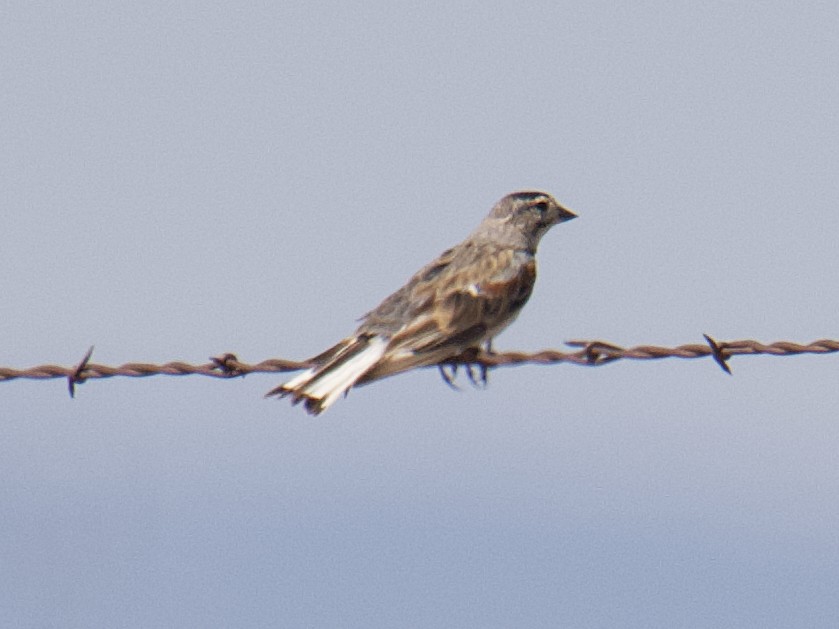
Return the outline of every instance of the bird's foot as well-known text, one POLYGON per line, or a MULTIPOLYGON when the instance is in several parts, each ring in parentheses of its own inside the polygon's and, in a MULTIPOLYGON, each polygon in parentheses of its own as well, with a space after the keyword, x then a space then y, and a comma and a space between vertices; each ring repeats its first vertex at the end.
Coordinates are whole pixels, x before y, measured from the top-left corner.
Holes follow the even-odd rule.
POLYGON ((459 365, 456 363, 447 363, 438 365, 438 369, 443 380, 450 388, 456 391, 461 391, 461 388, 455 383, 459 365))
POLYGON ((471 384, 476 388, 481 389, 486 389, 488 384, 488 369, 486 365, 468 363, 464 366, 471 384))

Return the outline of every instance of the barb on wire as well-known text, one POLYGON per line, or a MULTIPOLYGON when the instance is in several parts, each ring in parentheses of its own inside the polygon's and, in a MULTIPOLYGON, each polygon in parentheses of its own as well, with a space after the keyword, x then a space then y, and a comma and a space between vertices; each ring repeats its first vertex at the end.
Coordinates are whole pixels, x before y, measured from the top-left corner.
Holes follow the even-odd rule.
POLYGON ((727 361, 730 356, 723 347, 720 346, 715 339, 706 334, 702 334, 711 349, 711 355, 724 372, 725 372, 729 375, 733 375, 727 361))
MULTIPOLYGON (((783 341, 766 344, 754 340, 718 341, 704 334, 706 344, 687 344, 674 347, 643 345, 628 348, 598 340, 572 340, 567 343, 574 351, 545 350, 533 353, 511 351, 500 353, 472 350, 448 360, 439 366, 442 371, 448 367, 454 374, 458 365, 464 366, 471 378, 485 382, 487 369, 504 366, 531 364, 543 365, 565 363, 586 366, 600 366, 619 360, 657 360, 667 358, 693 359, 711 356, 726 373, 731 374, 728 362, 735 355, 762 355, 785 356, 804 354, 823 354, 839 352, 839 341, 824 339, 805 344, 783 341), (478 375, 471 369, 477 365, 478 375)), ((114 367, 89 362, 93 352, 92 346, 75 367, 43 365, 26 369, 0 368, 0 382, 18 379, 44 379, 67 378, 70 397, 75 395, 75 386, 91 379, 108 378, 117 376, 144 377, 155 375, 200 375, 227 379, 254 373, 277 373, 310 368, 310 363, 280 359, 270 359, 254 364, 242 363, 235 354, 227 353, 209 359, 209 363, 196 365, 177 361, 163 364, 129 363, 114 367)))
POLYGON ((75 384, 82 384, 85 380, 84 372, 91 357, 95 346, 91 346, 83 358, 73 371, 72 373, 68 375, 68 388, 71 399, 75 396, 75 384))

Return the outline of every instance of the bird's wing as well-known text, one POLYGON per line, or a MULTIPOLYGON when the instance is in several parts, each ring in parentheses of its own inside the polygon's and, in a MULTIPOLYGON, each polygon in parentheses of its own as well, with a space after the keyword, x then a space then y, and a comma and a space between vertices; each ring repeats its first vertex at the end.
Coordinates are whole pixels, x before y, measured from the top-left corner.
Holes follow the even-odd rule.
POLYGON ((536 267, 534 257, 509 249, 481 252, 464 265, 452 265, 451 271, 440 278, 440 282, 431 288, 433 295, 431 306, 392 337, 391 348, 405 346, 418 353, 447 347, 460 351, 476 344, 502 327, 516 314, 530 296, 536 278, 536 267))
POLYGON ((386 354, 380 362, 363 380, 368 381, 415 367, 438 363, 490 338, 512 321, 531 294, 536 275, 535 260, 531 254, 518 250, 497 248, 488 244, 463 247, 446 253, 416 274, 402 289, 384 301, 381 306, 367 315, 358 332, 376 333, 377 328, 387 328, 390 340, 386 354))
POLYGON ((373 310, 361 317, 363 322, 357 330, 357 334, 370 333, 391 337, 433 306, 438 286, 450 274, 453 263, 458 256, 459 248, 445 250, 440 256, 413 275, 404 286, 386 298, 373 310))

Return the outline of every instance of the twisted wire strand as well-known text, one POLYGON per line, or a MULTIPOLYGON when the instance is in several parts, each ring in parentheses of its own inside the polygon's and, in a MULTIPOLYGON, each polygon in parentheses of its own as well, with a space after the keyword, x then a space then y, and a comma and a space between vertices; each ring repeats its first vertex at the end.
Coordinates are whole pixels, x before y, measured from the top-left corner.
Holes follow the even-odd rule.
MULTIPOLYGON (((723 370, 730 374, 728 359, 738 355, 760 355, 787 356, 805 354, 825 354, 839 352, 839 340, 821 339, 804 345, 786 340, 767 344, 754 340, 740 340, 720 342, 704 334, 707 344, 687 344, 674 347, 643 345, 627 348, 603 341, 574 340, 567 343, 574 351, 546 350, 531 353, 515 351, 499 353, 480 351, 470 351, 446 361, 446 365, 475 365, 484 368, 529 364, 544 365, 567 363, 585 366, 599 366, 619 360, 657 360, 667 358, 695 359, 711 356, 723 370)), ((308 368, 310 363, 280 359, 269 359, 253 364, 244 363, 231 353, 210 358, 208 363, 194 364, 178 361, 156 364, 134 362, 114 367, 90 362, 93 350, 92 346, 80 363, 72 367, 46 364, 25 369, 0 367, 0 382, 18 379, 44 379, 67 378, 70 395, 74 395, 76 385, 90 379, 109 378, 119 376, 131 377, 199 375, 217 378, 231 378, 253 373, 276 373, 308 368)))

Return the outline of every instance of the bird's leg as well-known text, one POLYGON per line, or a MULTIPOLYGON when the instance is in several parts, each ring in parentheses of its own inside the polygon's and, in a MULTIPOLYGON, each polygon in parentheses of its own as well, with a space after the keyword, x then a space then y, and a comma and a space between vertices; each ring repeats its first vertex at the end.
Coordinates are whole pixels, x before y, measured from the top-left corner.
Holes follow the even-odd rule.
POLYGON ((438 369, 443 380, 449 387, 456 391, 460 391, 460 389, 455 382, 457 374, 458 366, 457 364, 439 364, 438 369), (447 368, 451 370, 451 374, 447 369, 447 368))
MULTIPOLYGON (((488 366, 478 363, 466 363, 466 370, 471 384, 477 388, 486 389, 488 382, 488 366), (477 366, 477 375, 476 373, 477 366)), ((487 353, 492 353, 492 340, 488 339, 482 343, 482 350, 487 353)), ((474 348, 471 353, 472 357, 478 353, 478 348, 474 348)))
MULTIPOLYGON (((480 367, 481 380, 483 388, 486 388, 488 384, 488 375, 489 371, 487 366, 485 364, 481 364, 480 367)), ((483 351, 488 354, 494 354, 493 343, 493 338, 488 338, 483 345, 483 351)))

